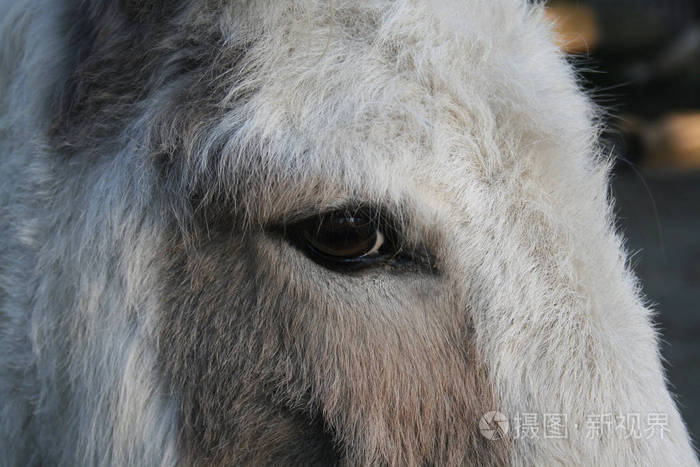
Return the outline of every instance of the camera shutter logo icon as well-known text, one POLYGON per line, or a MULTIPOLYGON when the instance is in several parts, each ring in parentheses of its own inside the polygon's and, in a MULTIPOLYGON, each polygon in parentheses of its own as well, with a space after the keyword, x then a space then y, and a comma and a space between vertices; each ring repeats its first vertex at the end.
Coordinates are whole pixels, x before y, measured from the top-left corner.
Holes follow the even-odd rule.
POLYGON ((503 413, 496 411, 491 411, 484 414, 479 421, 479 430, 484 437, 490 440, 499 440, 504 438, 507 434, 509 430, 509 422, 507 417, 503 413))

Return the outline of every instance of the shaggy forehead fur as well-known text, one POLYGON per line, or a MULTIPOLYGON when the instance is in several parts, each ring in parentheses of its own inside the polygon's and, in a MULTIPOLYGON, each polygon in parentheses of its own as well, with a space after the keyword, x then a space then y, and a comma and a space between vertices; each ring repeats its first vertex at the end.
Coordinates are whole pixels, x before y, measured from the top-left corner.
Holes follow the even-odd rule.
POLYGON ((396 465, 696 465, 687 434, 665 385, 654 332, 612 224, 607 193, 607 162, 599 153, 593 108, 576 87, 570 67, 554 45, 539 6, 517 0, 365 1, 75 1, 62 6, 43 0, 16 1, 3 23, 0 56, 0 148, 3 152, 0 221, 0 451, 7 452, 10 464, 171 465, 293 464, 396 465), (434 269, 382 267, 348 275, 326 270, 295 250, 273 227, 341 207, 370 205, 396 218, 405 248, 426 251, 434 261, 434 269), (478 433, 478 417, 494 409, 508 415, 564 413, 569 434, 563 439, 516 437, 491 442, 478 433), (666 413, 669 430, 659 437, 622 439, 608 432, 588 437, 588 415, 666 413))

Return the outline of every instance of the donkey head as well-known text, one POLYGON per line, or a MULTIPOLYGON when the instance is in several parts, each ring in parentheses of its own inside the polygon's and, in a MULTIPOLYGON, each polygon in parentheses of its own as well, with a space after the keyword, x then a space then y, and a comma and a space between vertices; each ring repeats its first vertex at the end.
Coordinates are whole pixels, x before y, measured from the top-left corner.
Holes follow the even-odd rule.
POLYGON ((53 33, 65 44, 52 65, 60 77, 45 87, 41 121, 43 174, 28 173, 50 201, 29 207, 35 244, 30 324, 36 385, 43 390, 33 428, 45 462, 190 465, 279 464, 415 465, 694 464, 684 425, 665 386, 655 335, 614 227, 607 192, 608 161, 598 145, 595 110, 576 86, 571 68, 555 46, 540 7, 516 0, 233 2, 132 0, 120 2, 82 1, 56 14, 53 33), (626 417, 638 413, 643 437, 625 436, 605 425, 591 433, 591 416, 626 417), (512 427, 480 432, 493 410, 510 418, 512 427), (657 433, 646 423, 650 414, 665 414, 666 425, 657 433), (547 436, 546 415, 557 414, 559 436, 547 436), (527 414, 532 422, 529 436, 514 423, 527 414))

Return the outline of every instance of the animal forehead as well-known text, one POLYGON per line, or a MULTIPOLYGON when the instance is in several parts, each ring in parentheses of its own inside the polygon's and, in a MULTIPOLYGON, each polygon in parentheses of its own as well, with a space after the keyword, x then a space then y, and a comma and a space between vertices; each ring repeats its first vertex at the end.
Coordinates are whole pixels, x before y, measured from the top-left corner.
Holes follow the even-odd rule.
POLYGON ((196 163, 219 177, 219 186, 236 186, 236 196, 254 204, 246 212, 274 217, 289 206, 281 200, 312 206, 335 205, 344 199, 397 199, 426 190, 439 199, 461 189, 467 180, 489 181, 511 165, 510 161, 533 152, 533 142, 544 141, 551 146, 538 154, 543 162, 562 140, 574 145, 559 153, 582 154, 590 127, 584 113, 585 107, 558 56, 523 2, 512 0, 473 0, 461 2, 252 2, 218 19, 229 47, 246 47, 234 71, 215 69, 217 109, 230 109, 218 120, 204 145, 191 143, 190 148, 215 148, 220 165, 209 164, 204 150, 195 154, 196 163), (533 57, 538 48, 543 46, 545 53, 533 57), (274 203, 278 208, 260 205, 274 203))
POLYGON ((245 104, 231 112, 229 123, 242 126, 229 150, 243 142, 265 142, 267 159, 260 162, 274 165, 281 158, 292 164, 303 162, 308 167, 321 163, 332 166, 340 164, 369 165, 374 172, 381 164, 412 168, 413 161, 453 155, 458 151, 466 158, 480 151, 475 142, 498 138, 491 130, 504 102, 514 103, 513 82, 523 81, 516 72, 504 72, 503 68, 513 53, 498 53, 492 49, 498 35, 492 31, 483 32, 479 19, 488 13, 494 15, 494 7, 485 2, 475 2, 485 9, 480 15, 466 15, 466 4, 445 2, 437 9, 431 2, 415 5, 399 3, 390 8, 382 2, 355 3, 334 2, 310 5, 308 10, 281 5, 267 14, 255 40, 251 40, 241 66, 242 72, 225 75, 229 81, 218 86, 227 90, 224 105, 244 96, 245 104), (449 6, 454 8, 459 19, 449 16, 449 6))
POLYGON ((498 103, 497 96, 512 101, 513 83, 527 79, 527 70, 517 66, 517 43, 523 40, 522 35, 505 47, 500 45, 513 31, 493 30, 494 15, 502 24, 510 16, 518 19, 520 14, 514 2, 495 1, 407 3, 369 2, 365 4, 338 2, 316 4, 308 10, 280 7, 277 14, 268 14, 268 24, 245 57, 247 74, 232 76, 229 96, 244 88, 256 88, 251 104, 253 121, 265 133, 287 128, 301 133, 313 141, 322 140, 324 135, 334 139, 338 132, 353 133, 357 138, 414 142, 428 133, 445 120, 454 127, 468 126, 475 119, 487 119, 498 103), (468 15, 467 6, 477 10, 468 15))

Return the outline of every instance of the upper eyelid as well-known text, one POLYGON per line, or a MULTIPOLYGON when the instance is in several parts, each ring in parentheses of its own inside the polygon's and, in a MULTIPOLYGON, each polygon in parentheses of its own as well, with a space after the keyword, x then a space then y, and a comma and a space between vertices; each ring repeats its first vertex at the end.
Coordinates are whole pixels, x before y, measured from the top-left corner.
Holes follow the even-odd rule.
POLYGON ((346 213, 350 216, 359 212, 364 211, 370 213, 369 218, 374 223, 379 226, 389 226, 395 231, 399 232, 403 230, 397 223, 394 216, 384 207, 362 203, 349 203, 344 205, 328 207, 327 209, 308 210, 304 210, 285 215, 284 217, 267 223, 268 225, 267 230, 278 231, 291 227, 296 226, 304 222, 321 218, 336 213, 346 213))

